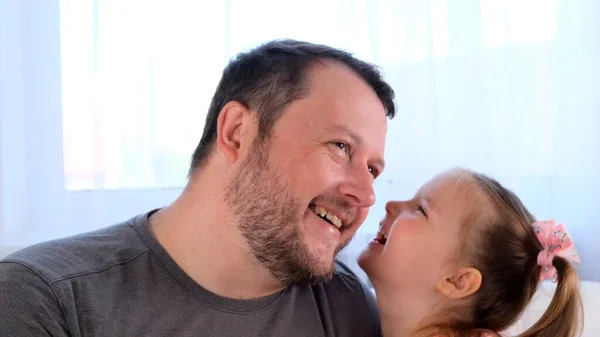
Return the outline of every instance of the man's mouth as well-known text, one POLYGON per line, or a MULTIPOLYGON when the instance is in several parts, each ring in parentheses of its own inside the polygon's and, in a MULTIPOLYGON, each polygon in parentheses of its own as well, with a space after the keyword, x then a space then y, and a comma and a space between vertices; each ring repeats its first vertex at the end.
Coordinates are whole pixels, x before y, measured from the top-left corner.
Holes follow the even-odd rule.
POLYGON ((323 207, 314 205, 315 204, 309 204, 309 209, 318 216, 322 219, 338 229, 340 229, 343 225, 342 221, 335 215, 330 211, 323 207))

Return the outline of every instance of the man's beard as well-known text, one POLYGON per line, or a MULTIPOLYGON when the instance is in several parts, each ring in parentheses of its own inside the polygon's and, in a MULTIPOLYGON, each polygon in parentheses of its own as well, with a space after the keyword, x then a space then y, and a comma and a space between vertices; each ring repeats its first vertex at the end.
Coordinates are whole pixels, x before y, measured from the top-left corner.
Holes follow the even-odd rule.
MULTIPOLYGON (((226 194, 226 200, 231 208, 235 219, 238 221, 238 227, 255 257, 271 274, 280 283, 285 286, 296 284, 311 284, 329 280, 333 274, 334 268, 333 263, 325 266, 320 259, 309 252, 307 245, 303 241, 303 237, 300 226, 308 205, 302 205, 302 201, 293 195, 294 191, 286 182, 284 176, 278 172, 270 165, 267 146, 268 140, 261 143, 254 143, 250 156, 241 163, 240 168, 232 180, 226 194)), ((334 255, 342 249, 343 245, 335 250, 334 255)))

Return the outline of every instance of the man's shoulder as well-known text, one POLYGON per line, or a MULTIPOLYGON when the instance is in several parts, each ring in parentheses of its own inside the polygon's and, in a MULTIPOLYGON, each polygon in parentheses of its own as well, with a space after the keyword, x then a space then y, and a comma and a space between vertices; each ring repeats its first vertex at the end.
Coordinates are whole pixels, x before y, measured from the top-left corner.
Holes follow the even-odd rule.
POLYGON ((137 232, 134 225, 142 215, 129 220, 100 229, 71 236, 35 244, 17 251, 1 259, 0 264, 7 263, 21 265, 33 271, 50 283, 63 279, 89 273, 98 272, 115 264, 124 263, 145 253, 149 250, 144 244, 137 232))

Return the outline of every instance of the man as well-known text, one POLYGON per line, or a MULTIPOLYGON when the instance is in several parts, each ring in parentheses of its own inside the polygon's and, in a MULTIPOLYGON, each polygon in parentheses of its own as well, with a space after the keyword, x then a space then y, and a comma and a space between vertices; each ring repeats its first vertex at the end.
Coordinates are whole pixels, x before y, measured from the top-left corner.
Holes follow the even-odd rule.
POLYGON ((371 295, 349 269, 335 260, 335 256, 348 242, 364 220, 374 200, 373 182, 383 169, 383 158, 387 119, 394 116, 393 90, 382 79, 376 69, 344 52, 325 46, 290 40, 271 41, 237 57, 226 67, 211 104, 201 140, 193 155, 188 184, 178 199, 167 207, 140 215, 124 223, 93 232, 29 247, 6 258, 0 264, 0 336, 374 336, 380 334, 378 311, 371 295))

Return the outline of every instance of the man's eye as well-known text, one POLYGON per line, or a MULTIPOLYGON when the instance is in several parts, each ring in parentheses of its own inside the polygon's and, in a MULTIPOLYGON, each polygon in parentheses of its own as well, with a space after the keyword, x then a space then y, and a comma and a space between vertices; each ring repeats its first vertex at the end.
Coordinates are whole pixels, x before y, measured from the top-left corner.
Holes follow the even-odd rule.
POLYGON ((340 142, 334 142, 335 146, 336 146, 340 149, 344 151, 347 151, 348 147, 346 143, 340 142))
POLYGON ((369 166, 369 171, 373 176, 375 178, 379 175, 379 171, 377 170, 378 169, 372 166, 369 166))
POLYGON ((350 146, 346 143, 344 142, 332 142, 331 144, 341 151, 346 155, 348 155, 350 150, 350 146))

